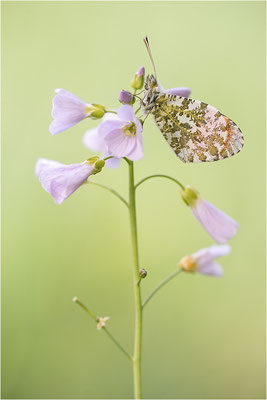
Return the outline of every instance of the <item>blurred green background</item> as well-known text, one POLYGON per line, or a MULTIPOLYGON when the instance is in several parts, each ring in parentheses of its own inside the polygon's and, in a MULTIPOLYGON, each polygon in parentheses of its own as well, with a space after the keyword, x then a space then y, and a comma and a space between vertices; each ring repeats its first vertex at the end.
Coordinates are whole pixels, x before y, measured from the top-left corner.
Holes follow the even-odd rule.
MULTIPOLYGON (((102 332, 98 332, 93 321, 71 300, 76 294, 98 314, 111 316, 109 329, 131 352, 133 343, 134 310, 132 280, 131 248, 127 210, 114 196, 96 187, 83 187, 59 207, 44 190, 34 174, 35 161, 40 157, 71 163, 80 162, 92 155, 82 144, 83 133, 98 123, 88 120, 53 138, 49 131, 53 90, 59 87, 69 90, 88 102, 101 103, 114 108, 118 107, 117 95, 120 89, 127 89, 134 73, 143 64, 150 73, 152 68, 142 40, 145 33, 149 37, 161 84, 165 87, 188 86, 192 88, 192 97, 211 104, 235 121, 244 133, 245 147, 238 156, 216 163, 185 165, 176 158, 150 118, 146 121, 144 135, 145 157, 136 164, 136 179, 154 173, 168 174, 197 188, 204 197, 241 223, 239 233, 231 240, 232 254, 221 260, 225 273, 223 280, 190 274, 179 276, 160 292, 145 309, 143 340, 143 394, 145 398, 265 398, 265 168, 265 4, 261 2, 2 2, 3 176, 2 351, 2 398, 132 398, 131 365, 102 332)), ((180 258, 212 243, 211 239, 181 200, 178 188, 171 182, 157 179, 146 182, 137 193, 140 264, 148 270, 148 276, 142 284, 144 296, 162 279, 172 272, 180 258)), ((92 179, 97 182, 112 186, 127 196, 127 164, 116 170, 106 170, 92 179)))

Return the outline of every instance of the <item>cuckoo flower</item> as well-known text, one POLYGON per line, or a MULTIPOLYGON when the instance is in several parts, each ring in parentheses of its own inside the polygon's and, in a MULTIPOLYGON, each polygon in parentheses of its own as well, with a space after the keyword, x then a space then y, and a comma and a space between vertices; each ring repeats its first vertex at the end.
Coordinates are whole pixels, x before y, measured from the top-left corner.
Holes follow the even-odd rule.
POLYGON ((193 254, 189 256, 185 256, 180 262, 178 266, 182 268, 187 272, 196 272, 202 274, 215 276, 219 277, 223 275, 222 267, 213 260, 217 258, 229 254, 231 250, 230 246, 226 245, 222 245, 218 246, 215 245, 208 248, 204 248, 193 254))
MULTIPOLYGON (((98 125, 98 127, 91 129, 87 130, 83 137, 83 144, 89 149, 94 151, 95 152, 100 152, 102 153, 101 158, 105 158, 110 156, 107 145, 105 141, 105 136, 99 134, 99 129, 100 125, 98 125)), ((114 157, 105 161, 105 166, 111 169, 117 168, 119 166, 120 162, 120 158, 114 157)), ((118 120, 118 118, 116 114, 110 113, 106 113, 103 118, 102 122, 105 121, 118 120)))
POLYGON ((221 243, 225 243, 236 234, 238 227, 239 227, 236 221, 207 201, 201 198, 198 192, 194 189, 190 187, 186 187, 182 192, 182 197, 185 202, 191 209, 194 215, 204 228, 216 242, 221 243))
POLYGON ((52 116, 54 120, 51 124, 49 129, 52 134, 55 135, 69 128, 83 120, 85 117, 90 117, 94 119, 102 118, 105 112, 105 108, 103 106, 95 104, 88 104, 86 103, 75 95, 68 91, 63 89, 56 89, 55 92, 57 93, 53 100, 52 116))
POLYGON ((136 161, 142 158, 144 154, 143 148, 142 125, 136 116, 133 109, 130 105, 122 105, 113 117, 103 120, 98 127, 98 133, 106 145, 106 152, 110 155, 119 158, 126 157, 133 161, 136 161))
POLYGON ((47 192, 51 194, 56 204, 60 204, 65 200, 85 182, 91 174, 95 174, 101 171, 105 164, 105 160, 101 160, 97 157, 92 157, 92 158, 82 163, 67 165, 55 161, 44 159, 39 159, 37 162, 35 172, 42 186, 47 192))

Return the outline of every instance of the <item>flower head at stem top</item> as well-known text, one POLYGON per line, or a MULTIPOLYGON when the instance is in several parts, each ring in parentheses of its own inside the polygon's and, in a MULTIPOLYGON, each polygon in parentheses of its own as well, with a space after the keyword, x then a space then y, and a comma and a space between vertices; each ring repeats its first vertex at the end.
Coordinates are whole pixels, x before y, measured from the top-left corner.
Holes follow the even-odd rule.
POLYGON ((204 228, 216 242, 221 243, 225 243, 231 238, 235 235, 239 227, 236 221, 207 201, 201 198, 199 194, 196 190, 189 186, 182 190, 181 193, 182 197, 185 202, 191 209, 193 213, 197 220, 201 223, 204 228))
POLYGON ((143 144, 142 125, 140 121, 136 116, 133 109, 130 105, 122 105, 113 116, 114 117, 103 120, 98 127, 98 134, 105 144, 106 148, 106 154, 119 158, 126 157, 132 161, 136 161, 142 158, 144 154, 143 144))
POLYGON ((102 118, 105 113, 105 109, 104 106, 96 104, 90 104, 86 103, 82 100, 72 93, 66 90, 60 88, 55 90, 57 94, 53 99, 52 118, 54 119, 49 128, 50 132, 55 135, 75 125, 84 119, 88 117, 93 119, 97 119, 102 118))
POLYGON ((66 165, 53 160, 39 159, 36 164, 35 172, 44 189, 51 194, 56 204, 60 204, 65 200, 84 183, 85 183, 89 176, 99 173, 105 165, 105 161, 99 159, 99 157, 95 156, 81 163, 66 165))
POLYGON ((97 317, 97 321, 98 321, 97 325, 97 329, 100 330, 106 326, 106 322, 111 318, 107 316, 105 317, 97 317))
POLYGON ((178 265, 181 268, 186 272, 196 272, 201 274, 215 276, 219 277, 223 275, 222 267, 213 260, 219 257, 224 256, 229 254, 231 250, 230 246, 226 245, 215 245, 208 248, 202 249, 192 255, 183 257, 178 265))

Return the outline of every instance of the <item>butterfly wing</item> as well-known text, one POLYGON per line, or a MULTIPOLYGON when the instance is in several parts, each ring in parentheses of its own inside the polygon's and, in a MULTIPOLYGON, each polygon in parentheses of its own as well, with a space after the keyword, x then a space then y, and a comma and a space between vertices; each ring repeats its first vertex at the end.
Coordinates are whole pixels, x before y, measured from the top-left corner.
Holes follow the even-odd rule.
POLYGON ((234 122, 222 114, 215 108, 205 103, 195 100, 164 93, 161 93, 157 99, 155 107, 152 112, 155 118, 156 123, 168 143, 177 156, 184 162, 208 162, 220 160, 237 154, 243 148, 244 140, 241 131, 234 122))

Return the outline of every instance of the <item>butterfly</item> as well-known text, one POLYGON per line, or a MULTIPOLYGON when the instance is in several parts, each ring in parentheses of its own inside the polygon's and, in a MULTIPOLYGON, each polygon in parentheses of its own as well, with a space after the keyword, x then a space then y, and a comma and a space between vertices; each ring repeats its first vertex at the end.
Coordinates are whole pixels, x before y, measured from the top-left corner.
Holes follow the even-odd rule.
POLYGON ((168 93, 162 89, 156 78, 156 72, 147 37, 144 40, 155 71, 155 75, 148 75, 145 82, 144 89, 144 95, 141 101, 141 106, 143 114, 152 114, 158 127, 169 145, 182 162, 186 163, 193 162, 210 162, 224 159, 232 156, 241 151, 244 143, 242 132, 235 123, 212 106, 200 101, 179 96, 168 93))

